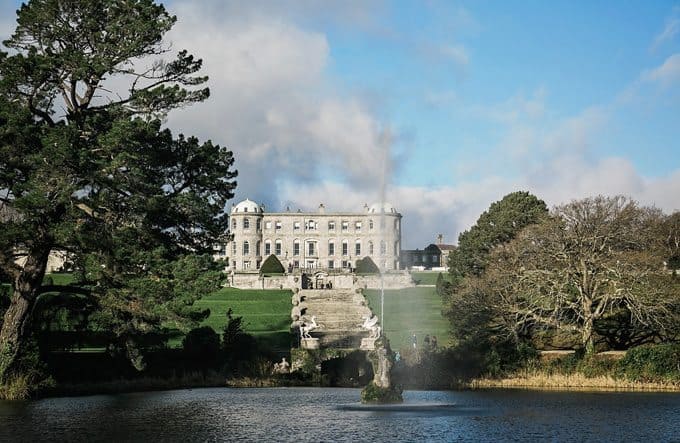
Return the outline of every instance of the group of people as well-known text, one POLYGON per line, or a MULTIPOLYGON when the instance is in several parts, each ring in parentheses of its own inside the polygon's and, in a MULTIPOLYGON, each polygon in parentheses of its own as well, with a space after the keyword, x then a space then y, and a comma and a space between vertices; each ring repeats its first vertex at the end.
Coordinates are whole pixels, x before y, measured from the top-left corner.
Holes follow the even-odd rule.
MULTIPOLYGON (((436 336, 425 335, 423 342, 423 346, 425 350, 432 350, 436 349, 438 345, 436 336)), ((414 331, 412 335, 412 345, 414 349, 417 349, 417 337, 414 331)))

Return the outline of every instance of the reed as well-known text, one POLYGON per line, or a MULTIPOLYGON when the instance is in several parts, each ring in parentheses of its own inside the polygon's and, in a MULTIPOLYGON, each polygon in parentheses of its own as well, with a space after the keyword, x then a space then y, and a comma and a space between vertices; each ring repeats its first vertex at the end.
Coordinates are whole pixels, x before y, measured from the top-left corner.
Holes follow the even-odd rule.
POLYGON ((519 388, 552 389, 623 390, 662 391, 680 391, 680 383, 664 382, 640 382, 606 376, 600 376, 588 377, 579 373, 565 374, 537 372, 530 372, 521 375, 517 374, 503 378, 498 379, 484 378, 474 379, 468 383, 467 387, 473 389, 498 388, 519 388))

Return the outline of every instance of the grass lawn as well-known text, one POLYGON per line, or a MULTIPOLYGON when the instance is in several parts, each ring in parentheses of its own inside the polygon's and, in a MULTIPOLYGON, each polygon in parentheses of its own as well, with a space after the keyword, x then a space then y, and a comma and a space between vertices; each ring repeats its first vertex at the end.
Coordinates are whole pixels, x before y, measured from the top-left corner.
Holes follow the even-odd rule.
POLYGON ((446 280, 448 277, 448 272, 432 271, 412 271, 411 275, 413 279, 417 285, 435 285, 439 274, 441 273, 446 280))
POLYGON ((219 291, 203 298, 195 303, 196 308, 210 308, 211 314, 202 324, 212 327, 217 333, 221 334, 227 322, 226 312, 231 308, 235 317, 242 316, 245 331, 255 336, 264 347, 272 349, 289 349, 291 340, 290 331, 290 315, 292 306, 291 301, 292 292, 288 290, 242 290, 231 288, 224 288, 219 291))
MULTIPOLYGON (((397 290, 385 290, 384 304, 385 318, 382 323, 385 328, 385 334, 389 339, 393 349, 397 350, 403 347, 411 346, 411 336, 415 331, 418 341, 418 345, 422 346, 424 335, 437 336, 438 346, 450 345, 449 323, 441 314, 442 305, 441 298, 435 293, 435 288, 427 287, 416 287, 397 290)), ((364 292, 374 313, 380 316, 380 290, 365 290, 364 292)))

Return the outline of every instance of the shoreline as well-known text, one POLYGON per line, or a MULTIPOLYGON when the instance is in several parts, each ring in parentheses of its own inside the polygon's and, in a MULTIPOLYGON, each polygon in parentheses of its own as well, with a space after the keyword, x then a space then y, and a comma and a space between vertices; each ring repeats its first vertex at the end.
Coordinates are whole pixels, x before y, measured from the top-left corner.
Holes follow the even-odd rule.
POLYGON ((467 388, 472 390, 495 389, 555 390, 568 391, 609 391, 622 392, 626 391, 635 392, 680 392, 680 384, 668 382, 639 382, 605 376, 587 377, 581 374, 571 374, 567 375, 555 374, 551 375, 541 374, 531 374, 525 376, 507 377, 499 379, 484 378, 474 379, 466 384, 467 388))

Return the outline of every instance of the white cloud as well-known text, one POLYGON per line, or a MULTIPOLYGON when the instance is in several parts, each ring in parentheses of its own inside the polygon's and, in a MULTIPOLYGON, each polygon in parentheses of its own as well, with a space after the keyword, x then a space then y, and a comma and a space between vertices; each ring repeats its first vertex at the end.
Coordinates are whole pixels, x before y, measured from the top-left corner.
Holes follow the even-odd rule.
POLYGON ((643 80, 661 83, 664 86, 668 86, 676 82, 680 81, 680 53, 676 53, 668 57, 661 66, 644 72, 642 75, 643 80))
POLYGON ((239 198, 251 197, 273 204, 281 187, 303 183, 320 183, 328 177, 344 180, 356 188, 379 186, 384 168, 390 171, 392 159, 390 152, 391 137, 389 127, 377 119, 359 96, 350 94, 340 96, 339 89, 328 77, 326 69, 330 61, 330 51, 325 34, 303 29, 290 21, 254 12, 238 18, 206 8, 195 8, 192 4, 183 2, 176 5, 179 22, 169 36, 175 49, 187 48, 192 53, 204 59, 204 71, 210 78, 211 98, 206 102, 170 115, 168 126, 204 137, 209 137, 233 150, 239 172, 237 193, 239 198))
POLYGON ((469 62, 469 57, 467 52, 465 48, 461 45, 452 45, 443 45, 439 48, 440 52, 440 55, 452 61, 457 65, 461 67, 467 66, 469 62))
POLYGON ((663 29, 655 38, 651 47, 652 51, 656 50, 658 48, 665 43, 672 41, 675 37, 680 31, 680 6, 675 6, 672 11, 671 15, 667 19, 663 29))

